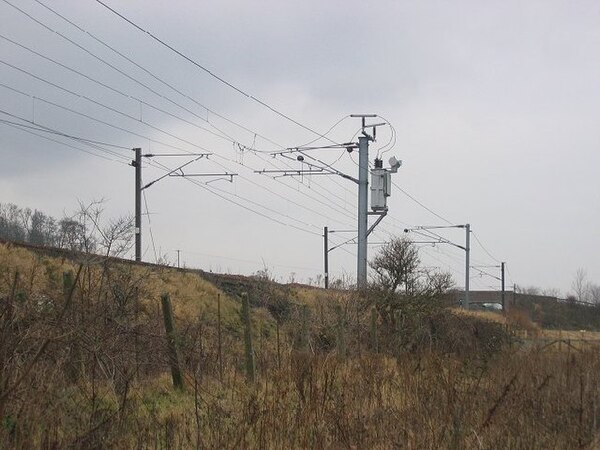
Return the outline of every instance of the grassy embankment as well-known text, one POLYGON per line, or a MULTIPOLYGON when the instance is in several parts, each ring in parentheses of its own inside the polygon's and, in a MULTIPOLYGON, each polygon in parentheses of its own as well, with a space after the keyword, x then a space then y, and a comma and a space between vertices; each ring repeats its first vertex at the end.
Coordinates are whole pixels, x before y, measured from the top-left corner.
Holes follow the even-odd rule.
POLYGON ((201 276, 179 271, 109 263, 98 258, 77 262, 43 256, 15 247, 0 246, 0 448, 133 448, 248 448, 593 448, 596 444, 600 373, 600 354, 587 350, 567 352, 551 348, 542 350, 510 345, 507 328, 535 329, 522 318, 499 324, 497 315, 466 314, 416 302, 391 319, 371 312, 371 300, 357 294, 278 285, 269 281, 237 277, 201 276), (159 296, 168 291, 173 303, 180 363, 185 375, 185 389, 172 388, 159 296), (239 295, 247 291, 252 304, 252 331, 258 376, 256 383, 246 382, 239 295), (300 334, 308 332, 309 348, 299 347, 300 334), (219 354, 218 298, 220 298, 221 350, 219 354), (303 325, 304 305, 309 305, 309 322, 303 325))

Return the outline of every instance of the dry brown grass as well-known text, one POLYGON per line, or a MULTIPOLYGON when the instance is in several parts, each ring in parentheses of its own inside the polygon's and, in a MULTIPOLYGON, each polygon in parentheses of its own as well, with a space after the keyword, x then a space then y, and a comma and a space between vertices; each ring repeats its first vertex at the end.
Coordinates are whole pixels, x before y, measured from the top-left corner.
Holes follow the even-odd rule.
POLYGON ((484 320, 501 324, 507 324, 508 322, 506 317, 502 313, 498 312, 487 311, 473 310, 467 310, 460 308, 451 308, 451 311, 456 314, 463 315, 476 318, 482 320, 484 320))
POLYGON ((502 348, 500 329, 523 318, 503 320, 501 315, 441 311, 409 327, 408 321, 389 331, 381 322, 379 354, 372 353, 368 335, 369 311, 361 315, 351 295, 328 296, 322 290, 300 290, 294 300, 312 305, 311 351, 303 353, 293 349, 301 317, 294 307, 280 326, 279 353, 273 318, 266 309, 253 308, 253 329, 259 381, 249 385, 244 379, 238 302, 196 276, 173 271, 111 266, 103 275, 103 265, 84 266, 68 313, 59 321, 52 308, 63 305, 62 272, 79 269, 67 261, 38 257, 26 251, 0 246, 0 333, 0 396, 8 400, 0 404, 0 448, 396 448, 419 449, 462 448, 594 448, 600 401, 600 353, 593 351, 558 352, 525 347, 502 348), (169 291, 173 300, 186 385, 185 391, 174 391, 170 380, 158 296, 169 291), (222 375, 218 365, 215 296, 222 298, 224 359, 222 375), (335 349, 340 310, 349 357, 338 356, 335 349), (32 358, 47 337, 53 338, 37 360, 32 358), (21 277, 14 296, 10 296, 16 267, 21 277), (15 380, 23 376, 26 381, 15 389, 15 380), (123 295, 135 288, 136 296, 123 295))
MULTIPOLYGON (((559 356, 534 352, 502 355, 490 367, 472 367, 459 360, 434 354, 417 357, 409 355, 398 359, 381 356, 367 356, 349 360, 310 356, 302 360, 302 371, 290 361, 283 370, 265 376, 254 386, 247 386, 241 376, 229 370, 223 382, 208 378, 199 385, 197 398, 191 384, 186 392, 172 391, 165 376, 149 380, 132 390, 128 414, 110 428, 103 428, 102 445, 123 448, 156 446, 160 448, 395 448, 421 449, 458 448, 587 448, 594 442, 599 398, 597 373, 600 368, 598 354, 559 356), (195 407, 197 400, 199 405, 198 416, 195 407)), ((59 446, 77 441, 71 427, 60 432, 59 446)), ((117 410, 117 399, 105 399, 105 408, 117 410)), ((76 395, 66 402, 74 407, 86 400, 76 395)), ((78 417, 71 417, 67 424, 74 426, 78 417)), ((23 441, 37 446, 38 440, 23 441)))
POLYGON ((553 330, 543 330, 541 334, 544 337, 559 339, 585 340, 593 341, 600 340, 600 332, 583 330, 577 331, 553 330))

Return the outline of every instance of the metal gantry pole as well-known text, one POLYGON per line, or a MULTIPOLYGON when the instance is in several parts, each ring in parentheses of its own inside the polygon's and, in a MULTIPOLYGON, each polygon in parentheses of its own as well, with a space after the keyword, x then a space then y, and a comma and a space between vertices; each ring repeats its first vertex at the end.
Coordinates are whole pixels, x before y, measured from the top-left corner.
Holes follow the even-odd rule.
POLYGON ((324 285, 325 289, 328 289, 329 283, 328 257, 329 250, 328 247, 328 228, 326 225, 324 228, 324 235, 323 233, 324 241, 324 285))
POLYGON ((465 301, 464 308, 468 310, 470 306, 469 302, 470 286, 470 224, 467 223, 465 226, 466 234, 465 253, 466 251, 465 266, 465 301))
POLYGON ((142 188, 142 161, 141 148, 134 148, 135 154, 135 159, 132 164, 135 168, 135 261, 141 261, 142 247, 142 222, 141 218, 142 210, 141 204, 142 188))
POLYGON ((368 166, 369 157, 368 153, 369 149, 369 136, 359 136, 359 183, 358 204, 358 231, 357 266, 357 286, 359 289, 367 287, 367 243, 368 221, 368 186, 369 164, 368 166))

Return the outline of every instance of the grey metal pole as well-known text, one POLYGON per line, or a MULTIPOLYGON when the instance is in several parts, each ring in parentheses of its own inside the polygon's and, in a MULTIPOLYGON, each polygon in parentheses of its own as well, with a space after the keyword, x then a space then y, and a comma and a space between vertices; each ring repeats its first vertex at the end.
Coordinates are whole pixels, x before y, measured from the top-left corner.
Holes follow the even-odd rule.
POLYGON ((176 250, 177 252, 177 267, 180 268, 180 250, 176 250))
POLYGON ((501 262, 501 291, 502 311, 506 313, 505 294, 505 262, 501 262))
POLYGON ((324 235, 323 233, 324 241, 324 283, 325 289, 328 289, 329 283, 328 259, 328 251, 329 253, 328 244, 328 228, 326 225, 324 228, 324 235))
POLYGON ((357 266, 357 288, 365 288, 367 284, 367 241, 368 219, 368 176, 369 170, 368 165, 369 157, 368 153, 369 149, 369 136, 359 136, 359 182, 358 205, 358 231, 357 266))
POLYGON ((135 154, 135 159, 134 163, 135 171, 135 261, 141 261, 142 245, 142 237, 141 230, 142 226, 141 215, 142 207, 141 209, 142 181, 142 163, 141 148, 134 148, 135 154))
POLYGON ((469 289, 470 281, 470 224, 467 223, 465 226, 466 232, 466 243, 465 248, 466 254, 465 273, 466 271, 465 278, 465 301, 464 308, 468 310, 470 306, 469 301, 470 287, 469 289))

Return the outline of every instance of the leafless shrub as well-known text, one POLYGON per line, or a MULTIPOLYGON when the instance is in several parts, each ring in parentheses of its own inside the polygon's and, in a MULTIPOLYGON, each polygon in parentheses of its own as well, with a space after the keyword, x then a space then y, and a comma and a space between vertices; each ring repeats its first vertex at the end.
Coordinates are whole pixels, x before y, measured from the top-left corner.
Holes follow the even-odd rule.
MULTIPOLYGON (((104 259, 85 261, 80 268, 68 262, 25 256, 6 258, 0 246, 0 399, 0 448, 195 448, 592 448, 597 442, 600 389, 600 357, 597 351, 574 351, 512 349, 502 345, 502 326, 454 314, 424 297, 382 297, 385 304, 399 304, 387 318, 378 315, 379 354, 372 353, 366 344, 371 304, 377 303, 382 292, 326 293, 311 308, 310 351, 299 353, 291 350, 299 327, 301 305, 288 299, 289 312, 280 316, 277 325, 266 308, 254 308, 252 329, 256 342, 258 382, 249 386, 244 379, 238 309, 230 303, 228 323, 223 324, 223 373, 219 366, 215 318, 207 308, 200 313, 179 303, 192 276, 169 269, 155 270, 112 263, 104 259), (177 337, 188 390, 172 390, 157 292, 170 289, 175 310, 177 337), (348 351, 340 358, 335 347, 340 323, 348 351), (330 344, 317 345, 319 336, 330 344)), ((252 293, 258 296, 269 291, 256 288, 252 293)), ((287 291, 272 289, 273 297, 287 291)), ((260 297, 252 303, 262 307, 260 297)))

